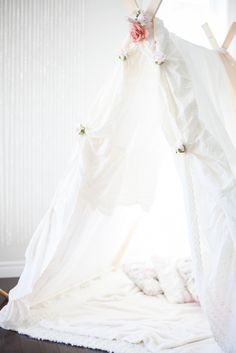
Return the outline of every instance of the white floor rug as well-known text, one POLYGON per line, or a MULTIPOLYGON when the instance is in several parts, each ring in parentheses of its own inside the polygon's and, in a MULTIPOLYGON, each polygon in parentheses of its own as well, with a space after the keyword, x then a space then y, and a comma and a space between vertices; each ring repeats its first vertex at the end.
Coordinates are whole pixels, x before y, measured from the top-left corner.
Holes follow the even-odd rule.
POLYGON ((207 321, 198 304, 170 304, 163 295, 156 297, 146 296, 137 290, 126 276, 121 272, 107 274, 101 279, 94 281, 88 286, 71 291, 71 294, 61 296, 43 305, 39 304, 33 308, 30 322, 27 322, 21 332, 36 338, 44 339, 92 348, 96 348, 116 353, 157 353, 161 352, 182 353, 222 353, 213 338, 207 321))

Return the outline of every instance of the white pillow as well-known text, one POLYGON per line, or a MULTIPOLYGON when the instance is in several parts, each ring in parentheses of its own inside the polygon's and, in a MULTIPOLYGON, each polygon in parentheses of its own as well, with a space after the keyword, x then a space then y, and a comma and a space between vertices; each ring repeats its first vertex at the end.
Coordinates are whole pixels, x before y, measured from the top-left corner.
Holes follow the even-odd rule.
POLYGON ((191 294, 186 287, 184 280, 180 275, 177 269, 176 261, 169 259, 165 259, 157 256, 152 258, 152 262, 155 270, 156 271, 156 275, 160 283, 160 285, 168 301, 172 303, 186 303, 194 301, 191 294))
POLYGON ((123 270, 133 283, 145 294, 151 296, 157 296, 163 293, 159 283, 156 277, 156 274, 154 269, 145 265, 145 263, 130 263, 132 264, 127 264, 123 265, 123 270))

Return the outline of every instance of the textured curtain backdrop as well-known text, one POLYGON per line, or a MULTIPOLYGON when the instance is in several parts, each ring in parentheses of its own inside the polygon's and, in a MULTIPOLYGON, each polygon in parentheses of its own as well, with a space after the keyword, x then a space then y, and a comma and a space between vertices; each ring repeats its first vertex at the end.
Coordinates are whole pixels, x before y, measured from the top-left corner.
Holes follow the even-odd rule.
POLYGON ((57 182, 64 169, 66 161, 72 147, 72 135, 82 109, 83 91, 83 82, 82 78, 84 69, 84 0, 0 0, 1 87, 1 137, 0 144, 1 148, 0 189, 0 239, 1 249, 0 254, 2 262, 12 257, 22 259, 22 251, 36 226, 48 206, 57 182))
POLYGON ((116 60, 116 51, 124 37, 125 30, 121 31, 126 25, 124 20, 125 10, 123 3, 118 0, 106 0, 100 1, 86 0, 0 0, 0 103, 0 266, 8 266, 8 262, 17 267, 19 261, 23 260, 25 248, 36 227, 49 205, 57 184, 65 168, 73 146, 75 126, 84 119, 87 106, 113 65, 113 60, 116 60), (113 36, 105 36, 112 28, 113 36))

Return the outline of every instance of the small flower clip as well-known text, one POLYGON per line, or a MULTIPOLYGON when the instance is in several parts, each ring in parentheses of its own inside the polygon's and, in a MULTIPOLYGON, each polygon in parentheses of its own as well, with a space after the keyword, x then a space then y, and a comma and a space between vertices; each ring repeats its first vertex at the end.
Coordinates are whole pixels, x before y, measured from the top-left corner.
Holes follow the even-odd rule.
POLYGON ((166 54, 162 53, 164 52, 159 51, 155 51, 154 56, 155 65, 156 64, 161 65, 166 62, 167 57, 166 54))
POLYGON ((150 16, 147 14, 143 12, 142 11, 138 17, 138 21, 141 25, 147 27, 145 28, 150 29, 152 20, 150 16))
POLYGON ((76 133, 80 135, 85 135, 86 133, 86 129, 81 123, 80 126, 76 128, 76 133))
POLYGON ((176 153, 185 153, 187 150, 185 145, 183 143, 181 146, 177 148, 176 153))
POLYGON ((119 56, 119 58, 122 62, 123 61, 127 60, 128 57, 127 52, 123 51, 122 51, 119 56))
POLYGON ((142 26, 148 28, 150 28, 152 20, 152 18, 146 13, 139 10, 138 10, 135 15, 134 18, 130 17, 127 18, 128 20, 131 24, 138 23, 142 26))

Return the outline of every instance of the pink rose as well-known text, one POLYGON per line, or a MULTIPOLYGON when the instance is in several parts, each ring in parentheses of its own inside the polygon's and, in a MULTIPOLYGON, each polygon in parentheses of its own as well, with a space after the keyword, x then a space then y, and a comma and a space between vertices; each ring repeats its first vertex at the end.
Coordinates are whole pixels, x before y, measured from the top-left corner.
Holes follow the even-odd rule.
POLYGON ((141 25, 140 23, 136 22, 134 23, 132 23, 130 32, 131 40, 134 42, 139 42, 147 38, 148 38, 149 33, 146 27, 141 25))

